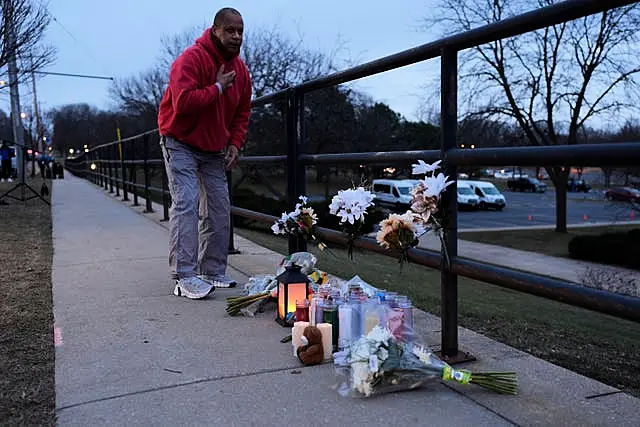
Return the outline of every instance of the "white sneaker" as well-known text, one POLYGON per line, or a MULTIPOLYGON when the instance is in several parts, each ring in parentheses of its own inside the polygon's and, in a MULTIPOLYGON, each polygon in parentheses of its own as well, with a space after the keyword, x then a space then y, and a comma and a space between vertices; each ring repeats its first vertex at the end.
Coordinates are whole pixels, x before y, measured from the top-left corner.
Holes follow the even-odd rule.
POLYGON ((225 275, 220 276, 216 275, 199 275, 198 278, 210 285, 216 288, 234 288, 237 284, 237 282, 231 278, 225 275))
POLYGON ((177 296, 182 296, 191 299, 200 299, 204 298, 215 290, 213 286, 197 277, 193 276, 193 277, 184 278, 177 281, 173 293, 177 296))

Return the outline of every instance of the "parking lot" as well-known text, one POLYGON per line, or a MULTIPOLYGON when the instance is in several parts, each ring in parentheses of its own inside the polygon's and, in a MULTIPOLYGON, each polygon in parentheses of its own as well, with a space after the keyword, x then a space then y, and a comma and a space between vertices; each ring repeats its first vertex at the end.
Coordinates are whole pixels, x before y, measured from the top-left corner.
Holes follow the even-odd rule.
MULTIPOLYGON (((550 225, 555 225, 555 195, 553 191, 548 191, 544 193, 524 193, 507 191, 503 193, 507 202, 504 210, 500 212, 491 210, 487 211, 462 211, 458 213, 459 229, 510 227, 550 225)), ((567 204, 567 221, 569 225, 582 224, 589 222, 624 222, 634 220, 640 220, 640 213, 633 212, 628 203, 606 201, 600 192, 585 193, 569 193, 567 204)))

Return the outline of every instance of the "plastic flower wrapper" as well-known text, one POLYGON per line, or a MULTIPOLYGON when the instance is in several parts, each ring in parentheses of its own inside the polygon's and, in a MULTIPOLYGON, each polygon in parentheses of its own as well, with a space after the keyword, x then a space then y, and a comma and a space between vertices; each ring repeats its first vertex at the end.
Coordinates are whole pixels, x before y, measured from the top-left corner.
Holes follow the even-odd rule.
POLYGON ((308 198, 304 196, 299 196, 300 202, 296 204, 294 211, 289 213, 283 213, 281 217, 273 224, 271 228, 274 234, 280 235, 304 236, 307 240, 314 241, 322 251, 326 246, 318 240, 313 231, 314 226, 317 224, 318 219, 312 207, 307 206, 308 198))
POLYGON ((362 235, 362 229, 367 211, 370 207, 374 206, 374 195, 362 187, 354 188, 340 191, 332 199, 329 209, 330 213, 340 218, 340 224, 344 232, 348 238, 348 247, 347 251, 350 259, 353 260, 354 241, 362 235))
POLYGON ((334 362, 337 372, 346 379, 337 390, 342 396, 361 397, 369 397, 381 394, 416 389, 430 381, 454 381, 460 384, 475 384, 498 393, 509 394, 517 394, 517 383, 515 373, 472 373, 466 370, 456 370, 438 358, 424 346, 414 342, 414 332, 400 335, 394 333, 384 325, 377 325, 366 335, 353 342, 349 348, 334 354, 334 362), (411 336, 411 341, 403 340, 402 336, 411 336))
POLYGON ((294 264, 301 267, 301 272, 306 275, 311 275, 314 271, 317 263, 317 259, 312 253, 306 252, 297 252, 283 258, 278 267, 276 271, 276 276, 281 274, 287 269, 285 268, 294 264))
POLYGON ((352 277, 349 281, 345 283, 343 290, 343 295, 347 295, 349 287, 355 286, 359 287, 369 298, 374 298, 379 290, 362 279, 357 275, 352 277))

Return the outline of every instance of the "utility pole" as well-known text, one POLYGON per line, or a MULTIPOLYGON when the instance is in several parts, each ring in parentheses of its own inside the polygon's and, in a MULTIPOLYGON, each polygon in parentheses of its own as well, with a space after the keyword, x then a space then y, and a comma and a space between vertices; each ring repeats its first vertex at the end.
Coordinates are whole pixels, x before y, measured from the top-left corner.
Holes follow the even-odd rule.
POLYGON ((18 177, 22 176, 24 165, 24 131, 22 122, 19 95, 19 89, 17 59, 17 51, 15 31, 13 18, 13 6, 11 0, 3 0, 3 4, 5 23, 5 38, 7 42, 9 55, 8 68, 8 73, 10 89, 11 113, 13 130, 14 142, 17 147, 16 152, 16 162, 18 177))
POLYGON ((39 114, 37 95, 36 88, 35 72, 33 62, 33 57, 31 57, 31 69, 32 87, 33 93, 34 111, 36 123, 36 131, 37 147, 37 151, 42 154, 44 149, 42 137, 42 126, 39 114))

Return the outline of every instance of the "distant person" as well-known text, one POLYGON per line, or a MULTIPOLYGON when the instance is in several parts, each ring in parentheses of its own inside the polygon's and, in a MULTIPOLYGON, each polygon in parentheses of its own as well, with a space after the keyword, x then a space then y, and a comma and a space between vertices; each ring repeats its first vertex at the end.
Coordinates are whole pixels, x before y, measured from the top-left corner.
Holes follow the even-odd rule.
POLYGON ((2 141, 2 145, 0 145, 0 182, 9 181, 7 182, 12 182, 11 175, 12 177, 12 159, 15 155, 13 149, 8 145, 6 141, 2 141))
POLYGON ((174 294, 193 299, 204 298, 217 287, 233 287, 237 283, 226 275, 230 226, 230 203, 225 173, 236 165, 247 132, 251 101, 251 80, 246 66, 239 56, 243 38, 243 21, 239 11, 225 7, 216 13, 212 27, 206 30, 198 40, 178 57, 171 67, 168 86, 160 103, 158 122, 164 159, 172 201, 169 224, 169 263, 171 275, 175 282, 174 294))

